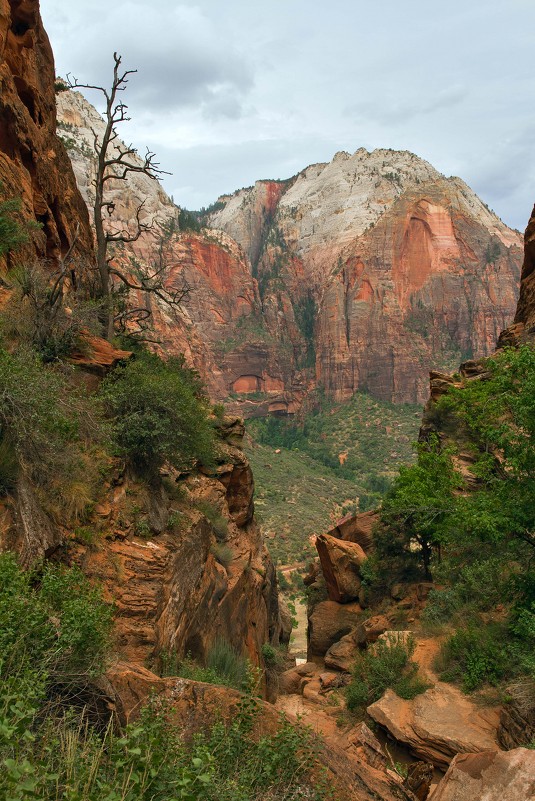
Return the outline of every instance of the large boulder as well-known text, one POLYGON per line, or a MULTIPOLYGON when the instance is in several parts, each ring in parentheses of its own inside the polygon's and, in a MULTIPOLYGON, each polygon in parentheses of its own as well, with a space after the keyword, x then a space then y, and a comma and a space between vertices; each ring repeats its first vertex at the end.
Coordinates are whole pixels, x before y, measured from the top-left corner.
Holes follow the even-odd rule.
POLYGON ((523 748, 519 748, 508 752, 493 750, 475 754, 461 754, 455 757, 446 773, 428 801, 532 801, 535 797, 535 751, 523 748))
POLYGON ((316 538, 316 547, 320 558, 322 570, 330 600, 340 603, 346 603, 357 599, 361 588, 360 567, 367 557, 360 544, 349 542, 345 542, 327 534, 323 534, 316 538))
POLYGON ((339 604, 331 600, 321 602, 315 606, 309 618, 308 635, 308 650, 309 656, 324 656, 332 645, 357 626, 362 612, 361 606, 357 603, 339 604))
POLYGON ((352 668, 358 648, 356 637, 357 629, 344 636, 337 642, 332 645, 326 653, 324 661, 326 667, 345 672, 350 672, 352 668))
POLYGON ((372 534, 374 526, 379 522, 379 513, 376 509, 356 514, 350 514, 339 520, 333 528, 327 532, 327 534, 338 539, 359 544, 366 553, 373 547, 373 538, 372 534))
POLYGON ((478 752, 497 748, 496 736, 499 719, 499 709, 478 707, 457 688, 441 682, 411 700, 400 699, 392 690, 387 690, 380 700, 368 707, 368 714, 397 740, 407 746, 419 757, 444 769, 456 754, 478 752))

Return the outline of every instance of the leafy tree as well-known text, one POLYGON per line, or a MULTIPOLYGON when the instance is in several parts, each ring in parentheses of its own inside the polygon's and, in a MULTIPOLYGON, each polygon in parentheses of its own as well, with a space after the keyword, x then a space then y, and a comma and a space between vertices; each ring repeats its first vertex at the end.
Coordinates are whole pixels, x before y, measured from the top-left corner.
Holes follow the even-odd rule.
POLYGON ((144 352, 125 365, 117 368, 103 381, 100 394, 111 417, 115 441, 118 447, 138 469, 153 475, 166 459, 178 468, 188 468, 197 460, 209 465, 214 460, 214 431, 208 416, 210 408, 208 400, 202 395, 200 383, 193 372, 185 367, 182 360, 174 359, 164 362, 155 355, 144 352))
POLYGON ((385 498, 381 515, 383 528, 377 535, 378 547, 383 555, 404 565, 421 564, 427 579, 431 577, 430 568, 433 551, 439 551, 441 542, 444 540, 452 508, 454 491, 459 487, 461 479, 453 467, 450 449, 441 450, 439 440, 435 437, 428 443, 418 443, 418 462, 411 466, 402 466, 391 490, 385 498))

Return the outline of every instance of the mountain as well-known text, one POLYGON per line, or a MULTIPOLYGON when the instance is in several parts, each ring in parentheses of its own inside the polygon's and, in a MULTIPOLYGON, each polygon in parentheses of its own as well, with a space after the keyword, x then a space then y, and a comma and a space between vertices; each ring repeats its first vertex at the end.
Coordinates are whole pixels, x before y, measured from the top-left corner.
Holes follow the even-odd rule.
MULTIPOLYGON (((366 390, 379 399, 397 402, 424 402, 427 392, 427 372, 431 366, 450 367, 462 358, 489 354, 500 331, 513 319, 518 291, 522 238, 497 218, 459 178, 445 178, 426 162, 409 152, 359 150, 354 154, 338 153, 329 164, 313 164, 288 181, 259 181, 253 186, 222 197, 200 218, 203 227, 182 231, 171 244, 169 284, 177 286, 181 280, 191 287, 182 310, 182 323, 172 323, 163 309, 154 317, 163 350, 185 352, 207 380, 213 397, 230 400, 245 415, 295 413, 312 389, 320 388, 336 402, 349 399, 356 390, 366 390)), ((59 131, 68 147, 81 191, 91 205, 94 163, 92 130, 102 130, 101 118, 80 94, 70 91, 58 94, 59 131)), ((180 214, 158 184, 142 175, 111 188, 116 218, 126 223, 143 199, 147 218, 167 221, 180 214)), ((146 239, 132 248, 137 255, 143 255, 146 239)))

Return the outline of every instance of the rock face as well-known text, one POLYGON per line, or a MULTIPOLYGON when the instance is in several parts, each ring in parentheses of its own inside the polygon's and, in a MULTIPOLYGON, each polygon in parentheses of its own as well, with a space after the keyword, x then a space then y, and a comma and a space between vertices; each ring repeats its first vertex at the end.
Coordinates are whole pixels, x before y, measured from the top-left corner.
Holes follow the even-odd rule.
POLYGON ((323 656, 333 644, 337 642, 345 635, 349 634, 357 625, 362 614, 362 609, 358 603, 339 604, 331 600, 326 600, 315 605, 308 619, 308 656, 323 656))
POLYGON ((289 339, 298 355, 294 364, 306 364, 314 353, 314 380, 337 400, 344 400, 358 389, 366 389, 378 397, 396 402, 425 400, 427 392, 427 365, 451 363, 456 354, 489 354, 501 329, 513 316, 517 297, 521 251, 520 236, 503 225, 459 178, 446 179, 424 161, 409 153, 380 150, 369 153, 362 149, 353 154, 338 153, 330 163, 311 166, 276 190, 281 194, 275 209, 263 199, 277 197, 269 182, 257 182, 253 187, 219 199, 225 205, 210 216, 210 224, 230 233, 245 249, 259 284, 266 324, 273 337, 289 339))
POLYGON ((136 496, 136 486, 126 477, 113 487, 96 511, 103 518, 104 538, 88 547, 76 546, 73 557, 88 575, 97 577, 115 604, 116 639, 120 657, 138 664, 160 665, 162 653, 176 662, 188 654, 202 662, 217 638, 223 638, 257 665, 262 663, 261 650, 264 643, 278 644, 281 632, 275 571, 253 516, 253 479, 247 459, 237 444, 243 435, 243 427, 227 419, 223 432, 221 463, 211 476, 196 471, 180 482, 179 497, 188 498, 185 504, 152 492, 148 499, 143 490, 136 496), (144 500, 144 527, 135 522, 144 500))
MULTIPOLYGON (((157 332, 165 351, 183 352, 204 377, 214 398, 229 398, 245 415, 296 413, 311 389, 321 386, 336 401, 346 400, 357 390, 367 390, 379 398, 397 402, 424 402, 427 392, 427 371, 431 365, 451 366, 462 356, 486 356, 494 347, 499 332, 514 316, 520 272, 521 238, 492 214, 459 178, 446 179, 424 161, 407 152, 358 150, 355 154, 338 153, 330 163, 313 165, 288 181, 259 181, 252 187, 220 198, 204 221, 210 226, 199 233, 181 231, 169 244, 170 283, 191 287, 177 320, 172 320, 162 307, 153 309, 157 332)), ((97 113, 80 94, 70 91, 58 95, 59 131, 67 142, 80 188, 90 205, 92 201, 91 177, 94 173, 91 129, 103 126, 97 113)), ((127 183, 110 186, 115 218, 127 225, 143 198, 145 220, 169 221, 179 212, 156 182, 138 175, 127 183)), ((150 235, 137 242, 131 252, 145 259, 151 248, 150 235)))
POLYGON ((500 338, 500 343, 504 345, 527 341, 533 342, 535 338, 535 206, 525 232, 524 241, 524 259, 521 276, 520 295, 513 325, 503 332, 500 338))
POLYGON ((378 723, 386 728, 396 740, 407 745, 417 756, 440 767, 446 767, 456 754, 497 749, 496 734, 499 721, 499 711, 495 709, 476 709, 473 703, 457 688, 437 681, 436 685, 410 701, 401 699, 391 690, 387 690, 380 700, 368 707, 367 712, 378 723))
POLYGON ((509 752, 487 751, 482 753, 458 755, 452 762, 446 774, 430 797, 429 801, 531 801, 535 796, 535 751, 519 748, 509 752))
POLYGON ((77 236, 76 250, 80 258, 90 256, 92 241, 87 212, 77 188, 70 162, 63 145, 56 134, 56 114, 54 84, 55 77, 53 55, 40 17, 38 0, 0 0, 0 199, 22 197, 21 217, 41 224, 41 231, 32 232, 32 243, 22 251, 22 256, 32 258, 36 256, 54 261, 64 255, 77 236))

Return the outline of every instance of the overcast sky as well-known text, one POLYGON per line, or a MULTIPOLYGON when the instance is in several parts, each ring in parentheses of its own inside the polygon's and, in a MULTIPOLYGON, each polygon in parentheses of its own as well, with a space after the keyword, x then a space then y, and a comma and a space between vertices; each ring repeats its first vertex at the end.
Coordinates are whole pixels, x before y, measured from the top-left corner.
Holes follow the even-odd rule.
POLYGON ((146 144, 157 153, 162 168, 174 173, 162 182, 178 204, 194 209, 213 202, 218 195, 252 183, 259 178, 287 178, 314 162, 330 160, 336 151, 381 147, 412 150, 447 175, 460 175, 508 224, 523 230, 535 200, 535 0, 449 0, 445 4, 408 0, 158 0, 154 6, 141 0, 41 0, 42 16, 54 50, 57 74, 72 73, 85 82, 110 84, 113 50, 122 54, 125 68, 137 68, 125 96, 133 121, 121 127, 121 136, 144 151, 146 144))

